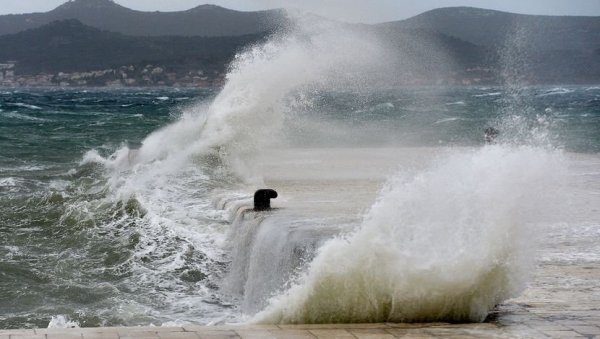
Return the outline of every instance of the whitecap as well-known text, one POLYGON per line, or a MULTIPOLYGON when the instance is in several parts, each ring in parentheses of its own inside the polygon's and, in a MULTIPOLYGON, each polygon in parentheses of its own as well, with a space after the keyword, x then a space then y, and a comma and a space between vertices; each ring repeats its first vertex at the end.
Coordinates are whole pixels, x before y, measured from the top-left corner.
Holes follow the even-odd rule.
POLYGON ((48 120, 40 118, 30 116, 25 114, 15 112, 5 113, 5 117, 23 120, 33 121, 42 122, 47 122, 48 120))
POLYGON ((6 178, 0 178, 0 187, 16 187, 20 185, 21 182, 22 184, 22 178, 8 177, 6 178))
POLYGON ((6 256, 7 259, 11 259, 15 256, 21 255, 22 253, 19 248, 20 247, 14 246, 3 246, 6 251, 7 251, 6 256))
POLYGON ((48 325, 48 328, 78 328, 81 326, 80 325, 77 321, 71 320, 68 316, 64 315, 58 315, 52 317, 48 325))
POLYGON ((487 93, 472 95, 475 97, 485 97, 494 96, 498 96, 502 95, 502 92, 489 92, 491 93, 487 93))
POLYGON ((395 108, 395 106, 394 104, 390 102, 386 102, 386 103, 379 104, 374 107, 377 109, 391 109, 395 108))
POLYGON ((540 97, 555 95, 561 95, 566 94, 573 93, 575 90, 559 87, 557 87, 549 90, 543 93, 538 95, 540 97))
POLYGON ((439 124, 449 122, 463 120, 465 120, 459 117, 450 117, 448 118, 441 119, 436 121, 435 124, 439 124))
POLYGON ((20 171, 38 171, 45 170, 50 168, 50 166, 38 165, 26 165, 22 166, 19 166, 14 168, 15 170, 20 171))
POLYGON ((7 105, 13 106, 25 108, 36 110, 40 110, 42 109, 41 107, 29 104, 21 103, 10 103, 7 105))

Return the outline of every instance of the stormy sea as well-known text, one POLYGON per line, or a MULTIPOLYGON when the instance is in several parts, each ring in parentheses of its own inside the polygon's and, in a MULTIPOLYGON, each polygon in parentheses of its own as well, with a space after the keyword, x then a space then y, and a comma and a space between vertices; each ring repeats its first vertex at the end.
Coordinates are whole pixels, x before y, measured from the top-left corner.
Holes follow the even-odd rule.
POLYGON ((522 85, 516 82, 495 86, 401 86, 382 76, 385 53, 376 46, 365 47, 351 34, 300 34, 270 40, 237 55, 222 89, 108 89, 10 88, 0 90, 0 328, 67 327, 247 323, 282 323, 484 321, 495 306, 520 295, 527 287, 537 266, 544 263, 594 265, 600 263, 600 87, 585 85, 522 85), (252 194, 261 187, 278 190, 270 211, 252 211, 252 194), (498 134, 486 141, 483 132, 491 126, 498 134))

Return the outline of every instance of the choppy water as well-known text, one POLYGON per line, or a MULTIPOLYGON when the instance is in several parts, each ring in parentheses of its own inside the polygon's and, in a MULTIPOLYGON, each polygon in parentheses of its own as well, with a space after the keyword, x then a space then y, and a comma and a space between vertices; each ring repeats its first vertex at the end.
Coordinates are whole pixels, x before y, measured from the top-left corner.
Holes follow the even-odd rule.
MULTIPOLYGON (((144 89, 116 90, 6 89, 0 91, 0 328, 44 327, 64 315, 81 326, 235 322, 256 311, 275 292, 255 281, 253 288, 260 296, 232 294, 230 271, 240 253, 231 248, 230 215, 213 204, 216 198, 225 196, 229 200, 248 192, 248 183, 259 184, 238 174, 235 163, 223 163, 222 154, 186 151, 203 147, 198 127, 206 128, 205 108, 217 94, 208 90, 144 89)), ((432 147, 442 149, 478 149, 483 147, 482 132, 487 125, 505 127, 499 141, 509 143, 524 136, 504 122, 512 95, 502 88, 459 87, 455 88, 390 88, 373 91, 304 91, 301 104, 295 104, 280 123, 282 133, 268 136, 266 145, 285 147, 346 147, 432 147)), ((544 129, 544 140, 569 153, 573 189, 567 195, 571 208, 569 218, 531 221, 550 225, 549 237, 543 239, 542 259, 558 261, 593 260, 599 225, 591 221, 597 213, 595 180, 600 176, 600 87, 586 86, 527 88, 527 110, 521 111, 519 125, 544 129)), ((457 175, 486 175, 485 161, 504 161, 506 177, 496 178, 495 184, 522 188, 524 182, 539 180, 539 173, 529 174, 532 167, 552 164, 548 159, 536 163, 536 149, 518 153, 479 154, 456 159, 421 174, 427 183, 406 181, 389 187, 366 219, 364 229, 349 240, 327 245, 305 282, 282 299, 287 303, 304 305, 286 315, 273 305, 263 318, 296 322, 320 320, 303 318, 305 308, 318 309, 318 301, 297 300, 333 268, 323 257, 330 253, 356 253, 356 248, 369 249, 360 243, 383 241, 377 233, 386 218, 415 221, 402 231, 419 233, 427 222, 418 218, 435 210, 434 199, 457 199, 459 204, 484 208, 489 194, 500 194, 496 186, 470 197, 468 193, 477 187, 477 182, 440 193, 435 186, 447 172, 457 175), (423 204, 402 194, 408 190, 433 204, 427 212, 423 204), (417 208, 412 214, 400 207, 417 208), (473 160, 472 167, 457 168, 473 160)), ((398 295, 399 300, 420 300, 418 295, 404 293, 413 280, 430 279, 432 291, 441 289, 432 282, 450 279, 434 265, 426 273, 405 265, 394 279, 406 287, 383 287, 374 293, 398 295)), ((345 179, 333 190, 342 189, 361 173, 350 170, 352 160, 339 160, 337 169, 322 167, 322 181, 345 179)), ((444 238, 471 231, 474 224, 464 218, 500 218, 506 205, 483 215, 451 215, 462 228, 456 233, 435 233, 444 238)), ((365 254, 340 275, 341 285, 349 276, 377 274, 364 261, 376 260, 365 254)), ((331 309, 319 308, 322 321, 378 320, 373 314, 329 316, 331 309)), ((457 253, 460 260, 445 259, 443 266, 455 272, 455 262, 486 271, 485 263, 457 253)), ((399 309, 395 319, 436 319, 423 309, 399 309)), ((311 259, 317 247, 339 231, 326 231, 311 242, 311 259)), ((355 229, 361 222, 358 213, 353 220, 335 221, 341 229, 355 229)), ((479 257, 496 255, 510 248, 490 249, 475 246, 479 257)), ((319 177, 322 154, 312 159, 312 177, 319 177)), ((419 245, 399 235, 396 242, 404 250, 419 245)), ((480 240, 466 237, 455 245, 465 250, 480 240)), ((494 237, 498 229, 491 226, 480 230, 482 237, 494 237)), ((419 258, 421 262, 434 262, 444 251, 419 258)), ((510 193, 521 199, 540 190, 510 193)), ((229 132, 219 125, 215 135, 222 137, 229 132)), ((327 198, 318 192, 304 200, 327 198)), ((375 185, 366 190, 375 195, 381 186, 375 185)), ((336 307, 361 307, 340 301, 336 307)), ((446 301, 466 300, 459 293, 446 301)), ((436 300, 427 300, 429 307, 441 307, 436 300)), ((309 204, 304 215, 318 212, 309 204)), ((297 256, 293 265, 307 267, 297 256)), ((330 290, 318 292, 325 301, 330 290)), ((293 222, 316 224, 308 219, 293 222)), ((518 267, 507 276, 519 275, 518 267)), ((375 283, 385 285, 387 276, 375 283)))

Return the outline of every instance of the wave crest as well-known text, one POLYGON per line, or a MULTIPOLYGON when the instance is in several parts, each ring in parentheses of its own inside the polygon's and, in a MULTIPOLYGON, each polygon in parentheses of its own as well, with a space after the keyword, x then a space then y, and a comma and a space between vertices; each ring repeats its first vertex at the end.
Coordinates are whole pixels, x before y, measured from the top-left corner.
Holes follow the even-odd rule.
POLYGON ((253 323, 327 323, 465 321, 483 321, 492 308, 506 299, 516 296, 523 290, 533 263, 532 228, 531 222, 553 204, 551 200, 556 196, 557 176, 563 175, 561 155, 555 153, 528 147, 513 148, 492 145, 479 151, 450 155, 429 170, 413 177, 399 175, 389 182, 365 218, 362 227, 349 237, 333 239, 322 247, 301 281, 279 297, 273 299, 269 307, 254 317, 253 323))

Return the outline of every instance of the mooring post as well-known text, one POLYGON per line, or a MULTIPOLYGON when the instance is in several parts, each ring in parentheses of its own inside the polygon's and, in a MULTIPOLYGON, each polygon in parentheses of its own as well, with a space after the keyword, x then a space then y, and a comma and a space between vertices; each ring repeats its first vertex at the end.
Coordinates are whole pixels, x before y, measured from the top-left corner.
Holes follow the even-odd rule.
POLYGON ((272 189, 260 189, 255 192, 254 197, 254 211, 262 211, 271 209, 270 203, 270 199, 278 198, 278 193, 272 189))

